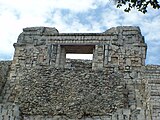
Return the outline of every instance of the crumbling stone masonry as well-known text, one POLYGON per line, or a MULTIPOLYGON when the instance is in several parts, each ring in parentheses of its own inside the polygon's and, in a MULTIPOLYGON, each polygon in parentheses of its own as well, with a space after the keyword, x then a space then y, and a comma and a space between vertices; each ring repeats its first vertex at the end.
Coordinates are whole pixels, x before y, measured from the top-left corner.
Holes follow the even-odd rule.
POLYGON ((156 65, 145 65, 146 54, 147 46, 141 33, 139 27, 127 26, 122 26, 118 27, 114 27, 102 33, 59 33, 56 28, 40 27, 36 27, 24 28, 22 33, 19 35, 17 43, 14 44, 15 50, 14 57, 12 62, 0 62, 0 120, 160 120, 160 66, 156 65), (66 54, 70 53, 77 54, 93 54, 92 60, 78 60, 66 59, 66 54))

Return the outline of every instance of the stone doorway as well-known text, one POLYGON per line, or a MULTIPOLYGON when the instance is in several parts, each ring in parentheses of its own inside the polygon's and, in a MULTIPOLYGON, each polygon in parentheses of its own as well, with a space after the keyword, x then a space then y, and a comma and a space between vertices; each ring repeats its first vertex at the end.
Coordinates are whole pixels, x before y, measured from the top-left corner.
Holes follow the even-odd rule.
POLYGON ((94 70, 95 69, 102 69, 104 64, 104 45, 89 44, 89 45, 84 44, 80 45, 68 45, 64 44, 66 45, 58 45, 57 49, 56 62, 56 67, 63 68, 65 67, 66 63, 66 54, 93 54, 91 66, 93 67, 90 67, 94 70))
MULTIPOLYGON (((76 55, 80 54, 78 55, 89 55, 93 56, 94 55, 93 53, 95 49, 95 45, 60 45, 59 48, 59 54, 57 54, 57 58, 56 63, 57 67, 61 67, 62 68, 71 66, 69 67, 73 67, 71 64, 69 65, 67 60, 66 57, 68 54, 76 55)), ((93 61, 94 60, 90 60, 91 64, 91 67, 92 69, 92 65, 93 61)), ((81 61, 82 62, 80 59, 79 62, 81 61)), ((91 58, 93 59, 93 57, 91 58)))

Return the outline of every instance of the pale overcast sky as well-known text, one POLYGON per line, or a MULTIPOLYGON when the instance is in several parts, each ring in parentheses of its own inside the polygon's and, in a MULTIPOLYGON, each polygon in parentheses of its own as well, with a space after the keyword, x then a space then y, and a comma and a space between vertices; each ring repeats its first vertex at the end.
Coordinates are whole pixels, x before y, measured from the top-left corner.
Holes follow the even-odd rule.
POLYGON ((146 64, 160 64, 160 10, 156 10, 149 8, 146 14, 141 13, 136 10, 133 10, 129 13, 125 13, 122 9, 118 9, 113 3, 107 0, 0 0, 0 60, 12 59, 14 51, 13 45, 17 40, 18 35, 21 33, 23 28, 28 27, 35 26, 39 26, 56 27, 61 33, 64 32, 103 32, 108 29, 112 27, 129 25, 130 26, 139 26, 143 35, 145 36, 145 40, 148 46, 147 57, 146 64))

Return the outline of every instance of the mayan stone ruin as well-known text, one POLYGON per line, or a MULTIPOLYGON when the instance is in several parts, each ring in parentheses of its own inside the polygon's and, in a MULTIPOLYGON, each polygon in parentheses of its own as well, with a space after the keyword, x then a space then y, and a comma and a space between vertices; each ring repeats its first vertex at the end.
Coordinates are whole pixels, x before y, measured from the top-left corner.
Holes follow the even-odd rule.
POLYGON ((160 66, 156 65, 145 65, 145 62, 147 50, 147 46, 142 35, 139 27, 131 26, 120 26, 109 29, 102 33, 59 33, 56 28, 42 27, 34 27, 24 28, 22 33, 18 37, 17 43, 14 43, 15 53, 12 61, 0 61, 0 120, 160 120, 160 66), (72 59, 67 59, 66 54, 92 54, 93 56, 92 60, 72 59))

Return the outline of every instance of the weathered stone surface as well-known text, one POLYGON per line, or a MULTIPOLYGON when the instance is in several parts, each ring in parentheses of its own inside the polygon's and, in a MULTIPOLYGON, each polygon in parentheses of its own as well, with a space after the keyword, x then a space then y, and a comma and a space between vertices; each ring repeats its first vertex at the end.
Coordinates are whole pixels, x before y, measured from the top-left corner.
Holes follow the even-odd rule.
POLYGON ((17 105, 13 103, 14 104, 8 103, 4 104, 0 104, 0 120, 21 120, 20 113, 18 105, 17 105))
POLYGON ((9 69, 10 69, 11 61, 0 61, 0 103, 2 98, 1 99, 1 95, 2 91, 5 84, 7 80, 9 69))
MULTIPOLYGON (((19 94, 15 93, 11 93, 14 95, 17 95, 21 108, 22 114, 27 114, 34 115, 38 114, 42 115, 46 115, 50 114, 55 115, 59 115, 63 114, 71 118, 75 118, 76 116, 80 117, 87 115, 93 116, 94 115, 105 115, 105 113, 111 113, 115 111, 119 108, 123 108, 124 106, 125 98, 123 94, 124 88, 122 79, 122 75, 114 73, 110 75, 106 75, 104 71, 97 71, 78 69, 56 69, 52 67, 46 66, 37 66, 30 69, 25 68, 21 71, 23 71, 19 86, 20 92, 19 94)), ((10 97, 16 97, 12 96, 10 97)))
POLYGON ((120 26, 118 27, 114 27, 102 33, 59 33, 56 28, 40 27, 36 27, 24 28, 22 33, 19 35, 17 43, 14 44, 15 52, 12 64, 5 62, 0 62, 0 85, 1 99, 2 97, 0 108, 0 120, 20 120, 18 119, 27 120, 105 120, 156 120, 160 119, 160 91, 160 66, 156 65, 145 65, 146 51, 147 47, 139 27, 129 26, 120 26), (66 54, 93 54, 93 60, 76 60, 66 59, 66 54))

